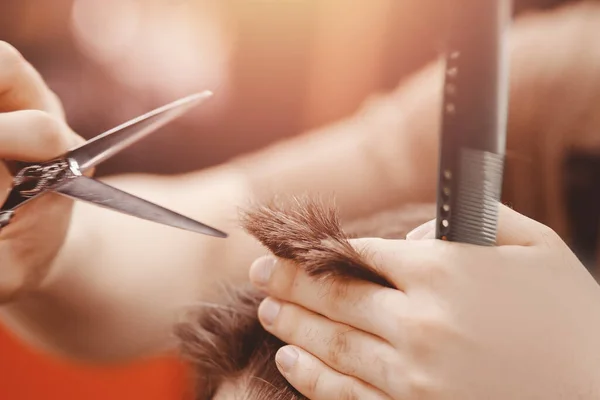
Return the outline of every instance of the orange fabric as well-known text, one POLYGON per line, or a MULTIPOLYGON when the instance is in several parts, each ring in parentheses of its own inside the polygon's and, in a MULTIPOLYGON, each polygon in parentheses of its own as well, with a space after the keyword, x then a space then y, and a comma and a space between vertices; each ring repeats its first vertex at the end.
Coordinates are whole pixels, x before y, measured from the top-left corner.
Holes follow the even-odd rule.
POLYGON ((166 358, 140 362, 133 365, 103 368, 75 365, 39 354, 21 343, 0 326, 0 400, 32 400, 36 399, 59 400, 190 400, 190 395, 186 368, 175 359, 166 358))

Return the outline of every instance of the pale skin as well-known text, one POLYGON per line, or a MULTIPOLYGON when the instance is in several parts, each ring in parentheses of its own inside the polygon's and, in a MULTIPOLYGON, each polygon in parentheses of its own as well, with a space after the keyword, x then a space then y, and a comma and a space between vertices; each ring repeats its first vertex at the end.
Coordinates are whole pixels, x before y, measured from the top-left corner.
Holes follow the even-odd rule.
POLYGON ((352 243, 358 250, 367 248, 371 263, 391 278, 396 290, 365 282, 316 282, 295 265, 267 257, 258 260, 251 269, 250 275, 255 285, 271 295, 259 307, 260 321, 266 329, 290 345, 280 349, 276 356, 278 368, 293 386, 312 400, 358 399, 381 400, 399 399, 473 400, 534 399, 561 400, 569 398, 596 399, 600 394, 600 287, 558 235, 546 227, 502 205, 497 247, 478 247, 435 240, 435 225, 428 222, 406 240, 359 239, 352 243))
MULTIPOLYGON (((215 281, 246 281, 250 263, 265 251, 236 225, 237 209, 252 200, 270 199, 272 193, 334 193, 343 216, 356 217, 404 202, 429 202, 434 200, 435 176, 442 74, 436 63, 405 82, 392 94, 382 97, 352 118, 231 163, 187 175, 163 178, 137 175, 112 177, 109 183, 231 233, 227 241, 205 237, 146 222, 49 194, 22 208, 12 224, 0 233, 0 314, 3 323, 28 342, 52 352, 94 362, 115 361, 157 353, 170 347, 170 331, 181 310, 202 300, 214 300, 215 281)), ((600 5, 591 3, 522 19, 512 31, 511 110, 508 144, 517 158, 534 161, 517 163, 507 171, 507 187, 518 209, 541 220, 563 236, 566 232, 560 197, 560 156, 570 147, 600 150, 600 73, 600 48, 595 41, 600 12, 600 5)), ((0 157, 35 161, 55 157, 82 140, 65 123, 60 103, 29 64, 7 43, 0 44, 0 157)), ((9 187, 9 175, 2 169, 0 184, 9 187)))

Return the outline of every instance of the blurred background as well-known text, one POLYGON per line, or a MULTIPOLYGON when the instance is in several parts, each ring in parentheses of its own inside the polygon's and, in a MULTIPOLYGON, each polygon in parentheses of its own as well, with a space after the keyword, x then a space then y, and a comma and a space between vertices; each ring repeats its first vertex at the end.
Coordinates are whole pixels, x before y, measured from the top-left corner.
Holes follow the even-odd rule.
MULTIPOLYGON (((353 114, 369 96, 392 91, 401 80, 437 55, 446 1, 430 0, 4 0, 0 1, 0 39, 13 44, 37 68, 64 103, 69 123, 83 137, 92 137, 139 114, 193 92, 212 89, 217 96, 193 112, 100 166, 98 175, 131 172, 170 174, 205 168, 276 141, 353 114)), ((170 356, 124 366, 100 368, 72 364, 37 353, 24 346, 0 328, 0 399, 116 399, 172 400, 189 398, 186 368, 170 356)), ((517 0, 516 13, 566 2, 559 0, 517 0)))

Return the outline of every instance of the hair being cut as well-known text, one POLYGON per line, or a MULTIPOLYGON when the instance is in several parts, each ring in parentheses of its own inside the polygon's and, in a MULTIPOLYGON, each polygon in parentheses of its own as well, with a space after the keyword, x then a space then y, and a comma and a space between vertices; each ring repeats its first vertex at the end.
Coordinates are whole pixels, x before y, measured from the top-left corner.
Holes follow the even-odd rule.
MULTIPOLYGON (((364 254, 354 249, 347 239, 355 237, 403 238, 409 230, 430 219, 434 212, 433 206, 410 206, 351 223, 345 231, 334 207, 313 200, 295 198, 285 203, 274 203, 254 208, 242 215, 243 227, 277 257, 293 261, 316 279, 357 279, 369 281, 390 287, 394 287, 382 272, 365 260, 364 254)), ((197 400, 210 400, 224 384, 231 384, 244 393, 242 399, 305 400, 279 373, 274 360, 275 352, 285 344, 264 330, 257 319, 257 309, 265 295, 248 286, 228 288, 226 300, 218 305, 198 308, 187 322, 177 325, 176 333, 181 342, 182 353, 192 363, 196 376, 197 400)))

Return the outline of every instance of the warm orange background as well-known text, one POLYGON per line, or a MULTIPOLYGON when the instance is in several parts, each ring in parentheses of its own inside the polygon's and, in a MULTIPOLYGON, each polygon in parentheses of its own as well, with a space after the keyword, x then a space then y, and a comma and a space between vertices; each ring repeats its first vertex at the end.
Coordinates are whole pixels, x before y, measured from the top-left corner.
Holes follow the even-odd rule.
MULTIPOLYGON (((370 94, 393 90, 403 77, 435 56, 438 1, 415 1, 378 0, 351 2, 344 0, 298 0, 294 1, 198 0, 144 0, 144 16, 160 6, 175 7, 184 3, 196 5, 199 18, 209 5, 219 5, 218 18, 228 24, 233 44, 231 60, 222 69, 228 73, 226 100, 218 113, 208 112, 195 119, 171 127, 105 163, 98 169, 98 175, 125 172, 177 173, 211 166, 242 153, 257 149, 269 143, 336 120, 354 112, 370 94)), ((93 60, 81 53, 70 27, 71 9, 75 0, 0 0, 0 39, 14 44, 42 74, 64 102, 70 125, 84 137, 91 137, 128 119, 173 99, 166 95, 140 92, 117 80, 93 60)), ((101 368, 76 365, 41 354, 19 342, 0 326, 0 400, 178 400, 186 398, 190 391, 184 366, 175 359, 152 360, 117 368, 101 368)), ((552 4, 560 0, 517 0, 522 4, 552 4)), ((81 0, 100 2, 106 7, 122 4, 124 0, 81 0)), ((194 26, 201 27, 206 21, 200 18, 194 26)))
POLYGON ((185 367, 175 359, 164 359, 147 361, 128 366, 104 368, 75 365, 36 353, 16 340, 12 335, 0 327, 0 400, 35 400, 39 399, 52 400, 126 400, 138 399, 149 400, 170 400, 189 399, 190 392, 185 367))

